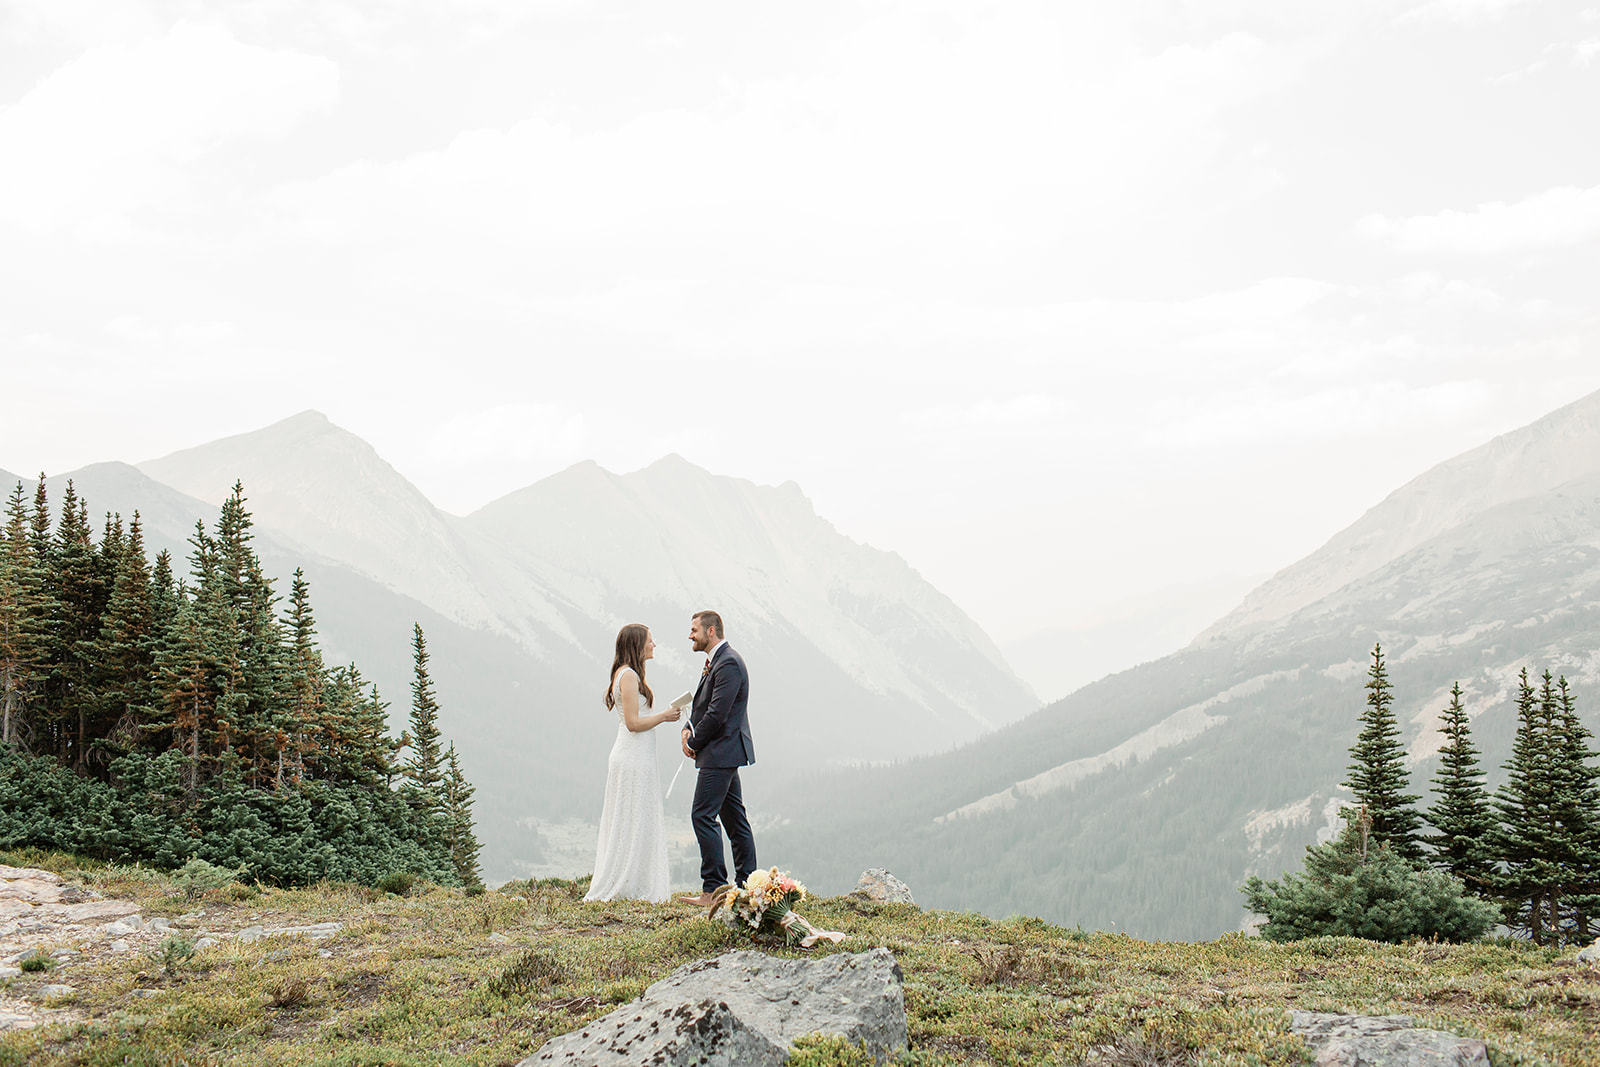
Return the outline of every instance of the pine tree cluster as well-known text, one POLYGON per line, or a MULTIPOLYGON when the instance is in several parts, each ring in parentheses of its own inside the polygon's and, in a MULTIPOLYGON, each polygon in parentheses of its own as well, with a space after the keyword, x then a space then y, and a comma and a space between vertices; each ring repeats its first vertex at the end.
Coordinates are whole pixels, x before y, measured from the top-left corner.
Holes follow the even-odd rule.
POLYGON ((1470 936, 1475 921, 1485 930, 1495 919, 1538 944, 1588 944, 1600 931, 1600 770, 1567 680, 1546 671, 1536 688, 1526 667, 1518 675, 1518 723, 1505 784, 1490 796, 1458 682, 1439 720, 1443 737, 1432 807, 1419 813, 1409 783, 1381 645, 1373 649, 1362 730, 1352 748, 1349 781, 1359 807, 1345 813, 1349 827, 1338 841, 1308 848, 1305 876, 1270 883, 1255 877, 1246 882, 1247 908, 1268 915, 1267 936, 1285 938, 1324 933, 1352 933, 1362 911, 1409 916, 1405 923, 1377 924, 1394 936, 1470 936), (1446 875, 1455 889, 1448 893, 1426 880, 1446 875), (1379 858, 1391 871, 1362 870, 1379 858), (1414 875, 1408 882, 1393 861, 1402 861, 1414 875))
POLYGON ((404 871, 447 885, 479 884, 469 786, 451 746, 444 754, 422 630, 414 630, 415 676, 411 728, 399 741, 386 734, 386 704, 354 665, 328 666, 318 649, 307 581, 297 569, 285 613, 252 546, 252 522, 237 483, 211 531, 196 523, 187 579, 175 578, 168 552, 147 559, 138 512, 129 524, 109 514, 97 544, 84 502, 69 481, 54 524, 42 475, 31 502, 19 483, 8 502, 0 542, 0 848, 35 846, 175 868, 196 857, 266 883, 302 885, 325 879, 373 883, 387 874, 404 871))

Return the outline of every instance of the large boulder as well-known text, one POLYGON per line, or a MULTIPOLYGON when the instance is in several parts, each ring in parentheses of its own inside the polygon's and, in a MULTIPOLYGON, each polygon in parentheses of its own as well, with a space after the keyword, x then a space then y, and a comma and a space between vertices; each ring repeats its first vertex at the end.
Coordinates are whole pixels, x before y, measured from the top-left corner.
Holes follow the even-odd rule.
POLYGON ((1485 1042, 1440 1031, 1415 1027, 1410 1016, 1365 1016, 1291 1011, 1289 1029, 1306 1039, 1318 1067, 1490 1067, 1485 1042))
POLYGON ((908 886, 884 868, 873 868, 864 871, 849 896, 855 898, 881 903, 897 903, 916 904, 908 886))
POLYGON ((1579 951, 1576 957, 1578 961, 1589 964, 1593 964, 1600 963, 1600 939, 1579 951))
POLYGON ((716 958, 687 964, 648 988, 643 996, 576 1031, 553 1038, 518 1067, 547 1064, 590 1065, 597 1067, 688 1067, 691 1063, 713 1067, 775 1067, 785 1062, 795 1039, 810 1034, 836 1035, 866 1049, 879 1063, 907 1043, 902 971, 888 949, 876 948, 860 954, 839 953, 815 960, 777 958, 753 951, 733 951, 716 958))

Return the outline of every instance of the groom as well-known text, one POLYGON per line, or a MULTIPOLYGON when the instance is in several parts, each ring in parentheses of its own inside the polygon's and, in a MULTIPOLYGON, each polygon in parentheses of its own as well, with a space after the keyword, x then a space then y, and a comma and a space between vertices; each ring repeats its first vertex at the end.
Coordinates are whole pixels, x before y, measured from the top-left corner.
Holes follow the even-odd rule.
POLYGON ((689 725, 682 730, 683 752, 699 769, 691 816, 701 855, 703 892, 698 896, 684 896, 679 899, 709 909, 714 891, 728 882, 718 818, 727 832, 735 866, 735 884, 741 885, 756 867, 755 843, 743 803, 738 768, 754 763, 754 749, 747 718, 748 676, 743 659, 726 641, 722 618, 714 611, 700 611, 692 617, 690 635, 693 651, 706 653, 706 661, 693 700, 689 725))

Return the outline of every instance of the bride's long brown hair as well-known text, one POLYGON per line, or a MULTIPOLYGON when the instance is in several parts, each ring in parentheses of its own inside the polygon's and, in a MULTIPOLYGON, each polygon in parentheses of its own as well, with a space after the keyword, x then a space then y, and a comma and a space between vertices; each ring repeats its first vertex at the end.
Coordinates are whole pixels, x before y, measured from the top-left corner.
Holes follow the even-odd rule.
POLYGON ((634 670, 639 680, 639 690, 646 703, 653 703, 653 694, 645 680, 645 662, 643 658, 644 649, 649 636, 649 629, 644 624, 625 624, 617 635, 614 659, 611 670, 611 682, 606 689, 604 701, 607 710, 613 709, 615 705, 613 691, 618 670, 625 666, 634 670))

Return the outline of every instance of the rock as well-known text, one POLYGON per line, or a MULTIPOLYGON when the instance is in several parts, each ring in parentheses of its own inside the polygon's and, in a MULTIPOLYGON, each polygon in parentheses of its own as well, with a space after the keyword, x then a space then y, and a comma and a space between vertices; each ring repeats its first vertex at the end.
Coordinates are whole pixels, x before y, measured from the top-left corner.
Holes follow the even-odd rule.
POLYGON ((249 943, 266 936, 266 931, 264 927, 259 925, 254 925, 241 930, 235 935, 236 939, 242 943, 249 943))
POLYGON ((58 879, 53 882, 35 878, 22 878, 13 880, 0 881, 0 898, 25 901, 34 904, 49 904, 59 902, 64 892, 58 879))
POLYGON ((215 946, 220 943, 218 939, 210 936, 203 936, 196 940, 195 945, 196 950, 208 949, 215 946))
POLYGON ((173 925, 171 920, 166 917, 160 916, 150 918, 145 924, 145 931, 161 934, 171 930, 173 925))
POLYGON ((849 896, 881 903, 896 903, 915 904, 912 894, 907 886, 886 869, 874 868, 863 872, 849 896))
POLYGON ((641 998, 578 1030, 552 1039, 518 1067, 548 1064, 673 1067, 695 1063, 760 1067, 784 1063, 795 1038, 814 1033, 838 1035, 882 1061, 907 1043, 902 970, 888 949, 878 948, 859 954, 838 953, 818 960, 782 959, 751 951, 737 951, 685 965, 649 987, 641 998))
POLYGON ((495 932, 490 934, 487 940, 493 943, 502 944, 509 943, 512 939, 500 932, 495 932))
POLYGON ((1600 963, 1600 938, 1579 952, 1576 957, 1578 961, 1586 963, 1600 963))
POLYGON ((43 881, 55 884, 60 884, 62 880, 61 876, 46 870, 34 868, 17 868, 4 864, 0 864, 0 880, 18 880, 22 879, 43 881))
POLYGON ((40 918, 47 918, 52 922, 83 923, 109 920, 138 914, 142 906, 132 901, 104 900, 95 900, 77 904, 45 904, 35 909, 40 918))
POLYGON ((745 1024, 726 1003, 710 999, 660 1012, 616 1019, 622 1009, 590 1024, 582 1030, 546 1043, 539 1053, 518 1064, 564 1063, 579 1067, 609 1067, 646 1063, 651 1067, 760 1067, 784 1063, 788 1054, 765 1035, 745 1024))
POLYGON ((129 991, 129 996, 137 998, 153 998, 162 995, 163 990, 146 988, 134 988, 129 991))
POLYGON ((74 986, 63 984, 47 984, 38 988, 36 995, 41 998, 67 996, 77 992, 74 986))
POLYGON ((78 951, 69 947, 55 949, 51 954, 52 958, 59 960, 66 959, 80 954, 78 951))
POLYGON ((141 932, 144 928, 143 924, 138 914, 130 917, 113 921, 104 925, 103 930, 107 937, 120 938, 129 934, 141 932))
POLYGON ((1490 1063, 1484 1042, 1440 1031, 1415 1027, 1410 1016, 1360 1016, 1290 1011, 1290 1029, 1306 1039, 1318 1067, 1484 1067, 1490 1063))
POLYGON ((0 980, 18 977, 23 973, 20 968, 9 966, 0 966, 0 980))
POLYGON ((130 944, 124 940, 114 940, 109 943, 108 947, 111 951, 120 953, 130 951, 130 944))

